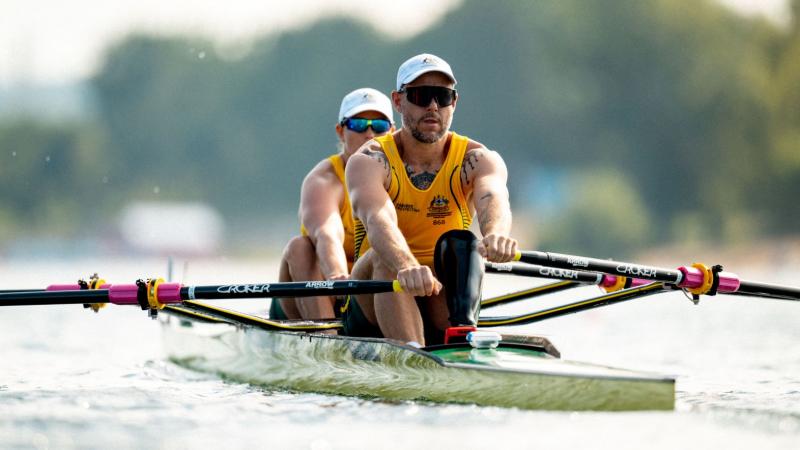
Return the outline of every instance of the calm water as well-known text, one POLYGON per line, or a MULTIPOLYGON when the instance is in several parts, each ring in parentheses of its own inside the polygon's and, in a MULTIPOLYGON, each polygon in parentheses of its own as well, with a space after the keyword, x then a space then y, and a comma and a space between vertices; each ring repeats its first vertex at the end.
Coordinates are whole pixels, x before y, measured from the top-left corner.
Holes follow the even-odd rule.
MULTIPOLYGON (((253 448, 343 449, 358 448, 538 448, 557 449, 800 448, 800 303, 729 297, 706 298, 696 307, 679 293, 645 298, 514 330, 548 335, 566 358, 678 375, 675 412, 583 413, 525 411, 458 405, 377 402, 343 397, 276 392, 260 387, 225 382, 215 377, 185 370, 165 361, 160 339, 160 325, 137 308, 112 305, 95 314, 76 306, 6 307, 0 310, 0 448, 253 448)), ((48 263, 0 261, 0 289, 42 287, 50 283, 72 281, 98 271, 110 282, 129 282, 141 277, 167 274, 163 260, 129 262, 86 260, 48 263)), ((214 284, 276 280, 274 265, 216 260, 176 264, 176 280, 191 284, 214 284)), ((487 285, 487 295, 531 285, 524 279, 492 277, 487 285)), ((538 309, 554 302, 533 300, 486 312, 493 315, 538 309)), ((773 279, 737 268, 742 277, 789 283, 791 278, 773 279)), ((227 306, 265 310, 266 304, 238 302, 227 306)), ((597 292, 593 287, 572 291, 588 296, 597 292)))

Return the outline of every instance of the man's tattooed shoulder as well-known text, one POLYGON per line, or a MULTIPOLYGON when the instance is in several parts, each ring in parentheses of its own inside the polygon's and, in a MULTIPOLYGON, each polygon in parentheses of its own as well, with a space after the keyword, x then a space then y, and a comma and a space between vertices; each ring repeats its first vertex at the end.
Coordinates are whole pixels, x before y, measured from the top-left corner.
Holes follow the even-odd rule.
POLYGON ((388 159, 384 152, 380 149, 379 145, 375 147, 369 146, 362 148, 361 152, 367 156, 379 162, 383 165, 385 170, 389 170, 389 164, 388 159))
POLYGON ((461 173, 462 183, 466 185, 470 184, 472 178, 472 174, 477 170, 481 160, 485 158, 489 150, 484 147, 476 147, 466 151, 462 163, 462 168, 461 173))

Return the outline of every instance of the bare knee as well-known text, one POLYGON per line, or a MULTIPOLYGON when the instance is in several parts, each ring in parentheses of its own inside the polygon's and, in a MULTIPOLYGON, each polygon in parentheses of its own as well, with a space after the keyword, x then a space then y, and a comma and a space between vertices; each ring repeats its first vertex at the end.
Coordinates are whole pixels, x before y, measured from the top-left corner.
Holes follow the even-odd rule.
POLYGON ((350 278, 354 280, 368 280, 373 279, 373 267, 374 253, 372 250, 368 250, 365 254, 359 257, 352 268, 350 278))
POLYGON ((285 247, 282 259, 282 267, 285 262, 285 268, 289 278, 293 281, 304 280, 314 280, 321 279, 318 266, 315 247, 309 238, 305 236, 298 236, 291 239, 285 247))
POLYGON ((315 255, 315 248, 310 238, 306 236, 294 236, 286 245, 283 252, 283 258, 288 261, 300 258, 306 259, 315 255))
POLYGON ((375 257, 372 264, 373 274, 374 279, 388 280, 392 280, 397 277, 397 273, 393 270, 379 258, 375 257))

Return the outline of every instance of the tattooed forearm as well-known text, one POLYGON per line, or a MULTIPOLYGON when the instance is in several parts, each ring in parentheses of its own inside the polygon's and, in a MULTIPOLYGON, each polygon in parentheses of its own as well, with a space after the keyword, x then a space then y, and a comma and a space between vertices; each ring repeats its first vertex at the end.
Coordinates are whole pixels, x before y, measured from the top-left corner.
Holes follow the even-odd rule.
POLYGON ((493 204, 493 193, 488 192, 478 199, 478 221, 481 230, 486 230, 489 225, 493 222, 493 219, 496 215, 496 205, 493 204))
POLYGON ((480 210, 478 214, 478 222, 481 230, 485 230, 489 228, 493 221, 493 215, 488 208, 483 208, 485 209, 480 210))
POLYGON ((476 204, 478 223, 483 234, 496 233, 509 234, 511 226, 511 212, 508 197, 499 192, 488 192, 480 196, 476 204))
POLYGON ((415 174, 413 168, 409 164, 405 164, 406 172, 410 180, 415 187, 419 189, 424 190, 430 187, 434 180, 439 170, 433 170, 431 173, 424 169, 421 173, 415 174))
POLYGON ((480 148, 476 148, 466 152, 462 164, 461 177, 462 185, 466 186, 471 183, 472 176, 478 166, 479 162, 484 156, 484 149, 480 148))

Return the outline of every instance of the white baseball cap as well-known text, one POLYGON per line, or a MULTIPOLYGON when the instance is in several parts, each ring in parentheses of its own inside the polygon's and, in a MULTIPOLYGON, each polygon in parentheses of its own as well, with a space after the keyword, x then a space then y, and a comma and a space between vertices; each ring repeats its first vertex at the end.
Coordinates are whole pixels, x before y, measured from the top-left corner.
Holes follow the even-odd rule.
POLYGON ((393 108, 390 100, 386 95, 375 89, 369 88, 360 88, 351 92, 344 97, 341 103, 339 114, 339 122, 351 117, 361 112, 373 110, 383 114, 387 119, 393 123, 393 108))
POLYGON ((403 85, 410 83, 422 75, 429 72, 440 72, 446 75, 452 80, 454 84, 457 82, 450 66, 446 61, 434 55, 425 53, 413 57, 407 60, 399 67, 397 75, 397 84, 396 89, 400 91, 403 85))

